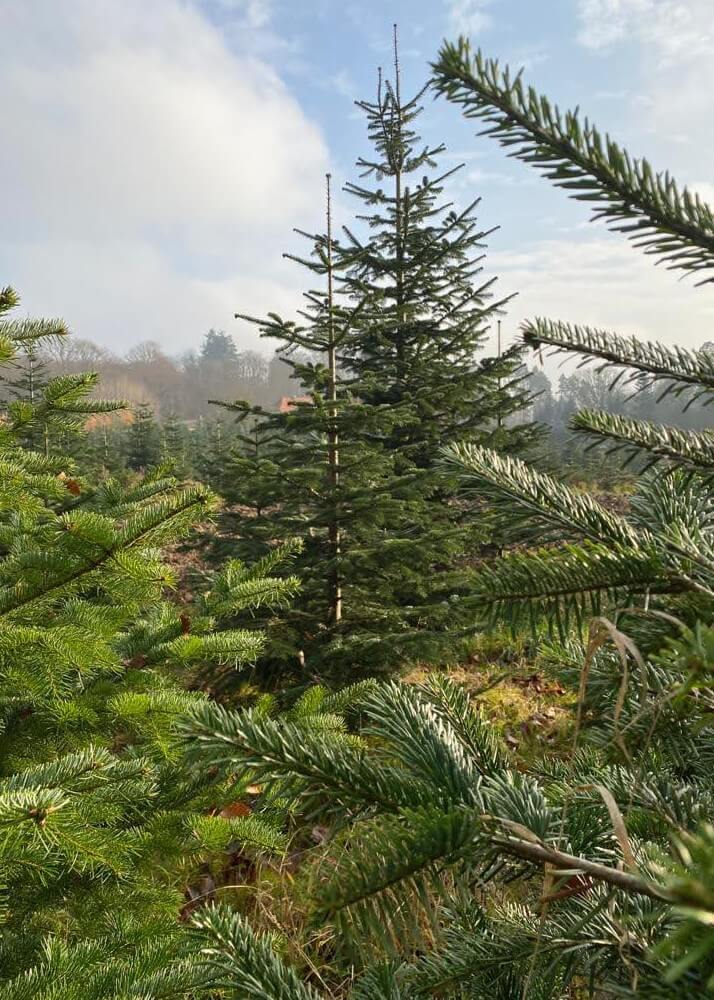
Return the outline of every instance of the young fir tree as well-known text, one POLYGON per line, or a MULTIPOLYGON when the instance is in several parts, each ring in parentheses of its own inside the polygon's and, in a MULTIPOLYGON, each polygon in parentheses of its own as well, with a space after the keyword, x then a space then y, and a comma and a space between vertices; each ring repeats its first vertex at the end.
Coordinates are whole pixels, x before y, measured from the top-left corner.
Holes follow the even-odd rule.
MULTIPOLYGON (((210 582, 206 597, 183 610, 165 599, 174 577, 159 555, 162 546, 181 538, 215 509, 216 499, 204 487, 183 488, 170 478, 147 480, 127 491, 114 481, 93 490, 66 457, 40 454, 18 445, 36 425, 55 432, 117 406, 88 398, 97 377, 74 375, 49 379, 39 396, 12 402, 0 431, 0 876, 2 887, 2 933, 0 937, 0 995, 9 998, 92 1000, 215 996, 179 931, 179 915, 207 885, 215 885, 229 845, 245 844, 248 852, 282 850, 284 837, 258 815, 224 819, 220 811, 242 794, 241 777, 224 773, 195 777, 183 772, 174 733, 178 717, 203 697, 185 692, 171 675, 205 662, 243 664, 259 655, 263 637, 253 630, 216 631, 216 620, 266 603, 283 601, 295 590, 296 581, 267 578, 264 567, 230 563, 210 582), (206 866, 218 861, 215 878, 206 866)), ((61 323, 12 321, 7 315, 18 300, 10 288, 0 292, 0 361, 8 366, 26 341, 66 335, 61 323)))
POLYGON ((367 670, 445 654, 470 623, 459 615, 456 597, 468 592, 471 570, 463 560, 488 538, 483 519, 454 501, 454 479, 434 466, 439 447, 455 440, 487 441, 505 451, 524 447, 533 437, 533 426, 509 420, 529 404, 517 349, 479 361, 491 323, 503 303, 490 300, 494 280, 481 280, 483 238, 473 214, 478 200, 459 213, 440 201, 446 180, 456 171, 436 172, 436 159, 444 147, 420 149, 412 124, 421 111, 418 97, 402 102, 395 37, 395 85, 380 82, 376 103, 361 102, 376 156, 357 161, 361 171, 378 179, 375 190, 351 183, 346 188, 368 207, 356 220, 366 231, 364 240, 347 228, 344 244, 333 237, 330 212, 326 233, 307 235, 315 250, 310 258, 292 258, 322 279, 322 289, 309 292, 300 324, 272 316, 260 323, 262 335, 282 340, 286 358, 298 348, 321 360, 292 360, 295 379, 305 394, 283 412, 271 415, 252 409, 275 433, 267 493, 278 537, 294 533, 306 540, 301 571, 306 583, 302 603, 293 611, 296 644, 311 661, 367 670))
POLYGON ((232 424, 221 419, 209 419, 199 418, 190 435, 190 463, 193 473, 200 479, 217 488, 223 480, 224 467, 229 460, 235 433, 235 429, 232 424))
MULTIPOLYGON (((28 325, 28 337, 20 346, 16 358, 9 367, 8 374, 3 378, 6 399, 24 401, 32 405, 40 399, 42 392, 49 380, 49 371, 46 363, 39 353, 38 342, 31 334, 32 327, 28 325)), ((50 447, 48 427, 31 425, 26 428, 21 440, 22 444, 34 450, 41 450, 48 454, 50 447)))
POLYGON ((300 665, 306 657, 312 668, 324 668, 328 659, 336 666, 367 667, 392 656, 386 643, 379 649, 374 641, 390 630, 404 628, 404 615, 390 597, 388 572, 378 576, 369 561, 378 536, 383 546, 392 523, 406 524, 407 514, 402 501, 392 496, 391 455, 379 444, 367 443, 371 425, 375 441, 379 433, 374 412, 344 388, 338 361, 338 351, 354 318, 354 310, 341 305, 336 297, 330 181, 327 177, 327 233, 310 237, 314 249, 309 259, 294 258, 320 279, 323 288, 307 291, 299 323, 272 315, 266 320, 241 317, 259 325, 263 335, 281 339, 283 363, 291 369, 300 394, 285 399, 273 412, 241 402, 223 405, 236 414, 244 431, 223 470, 219 487, 240 520, 239 552, 262 553, 277 543, 289 544, 296 557, 295 570, 302 580, 301 597, 289 610, 282 629, 271 628, 277 651, 300 665), (362 654, 368 644, 375 653, 360 660, 357 650, 344 653, 344 643, 357 643, 362 654))
MULTIPOLYGON (((625 515, 615 512, 522 463, 481 446, 450 447, 446 455, 469 487, 487 494, 519 541, 558 543, 512 554, 483 569, 473 607, 516 623, 545 617, 563 628, 565 642, 551 647, 551 656, 579 685, 572 755, 515 761, 459 687, 437 677, 421 685, 389 684, 362 692, 360 706, 367 726, 361 742, 335 738, 334 731, 308 737, 286 720, 269 722, 201 706, 187 734, 198 760, 251 767, 256 781, 294 784, 299 801, 333 827, 312 884, 315 922, 326 921, 363 957, 388 958, 367 972, 350 996, 383 1000, 425 997, 563 1000, 576 997, 641 997, 678 1000, 709 996, 714 988, 714 782, 714 683, 714 433, 684 430, 607 412, 583 411, 573 419, 573 429, 587 439, 657 467, 657 475, 644 475, 625 515)), ((444 47, 435 73, 438 87, 479 118, 516 154, 544 169, 556 182, 597 203, 597 214, 642 242, 646 250, 707 283, 714 271, 714 212, 696 198, 578 121, 576 114, 565 114, 463 45, 444 47)), ((616 371, 620 382, 654 385, 671 399, 714 402, 714 356, 545 320, 525 324, 526 342, 567 352, 616 371)), ((294 968, 266 957, 266 943, 238 918, 217 909, 200 918, 211 943, 211 960, 239 990, 248 979, 261 983, 265 995, 317 1000, 321 990, 298 980, 294 968)))
POLYGON ((133 416, 127 409, 118 414, 97 415, 89 417, 84 426, 83 432, 72 445, 71 454, 87 473, 91 472, 95 479, 102 479, 108 476, 121 478, 126 476, 127 468, 128 443, 133 416))
POLYGON ((187 432, 185 427, 174 413, 169 413, 163 421, 160 428, 160 462, 169 464, 176 475, 181 478, 185 477, 189 470, 189 462, 187 432))
POLYGON ((220 557, 235 548, 235 538, 240 537, 240 554, 249 559, 260 558, 269 552, 276 535, 276 492, 278 501, 284 495, 279 486, 281 474, 280 449, 276 447, 280 428, 272 427, 273 420, 266 415, 255 415, 250 407, 239 413, 230 448, 222 453, 213 470, 213 477, 209 477, 217 491, 229 501, 228 508, 222 512, 220 520, 221 534, 211 540, 212 551, 220 557))
POLYGON ((155 465, 161 460, 161 430, 154 417, 153 411, 148 404, 142 403, 135 408, 132 421, 127 434, 127 466, 136 471, 142 471, 155 465))

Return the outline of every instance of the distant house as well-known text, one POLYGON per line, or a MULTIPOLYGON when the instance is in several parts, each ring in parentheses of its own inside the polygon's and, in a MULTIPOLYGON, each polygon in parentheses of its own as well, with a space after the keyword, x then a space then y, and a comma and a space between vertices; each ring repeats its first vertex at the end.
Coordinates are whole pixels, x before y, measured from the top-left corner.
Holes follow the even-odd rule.
POLYGON ((294 409, 297 404, 304 403, 312 403, 312 398, 307 395, 293 397, 289 396, 282 396, 279 401, 278 406, 278 411, 281 413, 286 413, 294 409))

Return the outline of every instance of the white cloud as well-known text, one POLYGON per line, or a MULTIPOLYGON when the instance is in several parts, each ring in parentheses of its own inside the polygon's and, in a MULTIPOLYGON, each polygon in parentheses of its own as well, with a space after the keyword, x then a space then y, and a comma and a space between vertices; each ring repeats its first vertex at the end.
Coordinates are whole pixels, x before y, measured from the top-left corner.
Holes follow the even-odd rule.
POLYGON ((341 96, 353 101, 356 99, 358 89, 355 83, 347 71, 343 69, 337 73, 329 77, 325 82, 325 86, 332 89, 341 96))
POLYGON ((493 0, 448 0, 448 13, 451 31, 468 36, 478 34, 491 25, 492 19, 487 8, 491 6, 493 0))
POLYGON ((263 261, 222 277, 181 271, 161 249, 148 242, 131 239, 99 243, 58 238, 14 246, 13 267, 22 280, 15 282, 18 289, 31 289, 22 296, 22 306, 30 315, 63 315, 77 335, 105 344, 120 353, 138 341, 147 339, 159 341, 170 354, 197 347, 202 334, 212 326, 228 329, 242 346, 262 347, 254 327, 233 321, 235 311, 261 316, 268 308, 290 315, 295 309, 298 291, 294 283, 294 270, 279 258, 273 267, 263 261))
POLYGON ((696 288, 690 280, 679 281, 675 273, 656 266, 629 246, 612 236, 577 242, 570 240, 551 240, 530 244, 518 251, 493 252, 489 254, 489 272, 500 275, 499 286, 501 296, 517 290, 519 294, 509 307, 505 328, 513 335, 522 320, 540 316, 599 327, 625 334, 637 334, 640 338, 697 347, 710 338, 714 324, 714 301, 704 288, 696 288))
POLYGON ((641 128, 666 142, 669 165, 694 176, 712 168, 710 152, 714 138, 714 0, 578 0, 579 42, 592 49, 608 51, 619 45, 637 46, 640 94, 632 100, 632 112, 641 128), (670 148, 672 143, 680 149, 687 146, 686 155, 670 148))
POLYGON ((138 0, 34 0, 4 6, 0 50, 0 90, 3 94, 3 155, 0 159, 0 187, 11 194, 0 203, 0 263, 3 281, 15 284, 29 311, 61 313, 80 335, 95 338, 118 348, 149 336, 176 350, 191 345, 209 325, 229 325, 242 296, 260 311, 274 303, 284 309, 297 283, 279 261, 292 224, 309 225, 322 202, 322 179, 329 157, 322 136, 266 63, 231 50, 206 15, 207 2, 229 6, 256 29, 266 22, 270 6, 260 0, 152 0, 151 5, 138 0))
POLYGON ((529 187, 538 185, 538 179, 532 175, 524 172, 518 172, 508 173, 504 171, 490 171, 476 168, 468 171, 464 176, 460 183, 476 189, 486 183, 490 183, 510 187, 529 187))
POLYGON ((207 8, 212 6, 222 11, 242 17, 250 28, 263 28, 270 22, 273 12, 272 0, 200 0, 207 8))
POLYGON ((612 101, 623 101, 627 97, 627 93, 624 89, 616 90, 609 90, 605 89, 596 91, 593 95, 593 98, 597 100, 612 101))
POLYGON ((712 51, 714 36, 712 32, 712 10, 710 0, 579 0, 578 9, 580 24, 579 40, 583 45, 595 49, 604 48, 618 42, 635 39, 651 46, 651 50, 661 64, 665 65, 712 51))
POLYGON ((527 71, 531 71, 538 66, 548 61, 550 57, 549 50, 542 44, 535 43, 528 45, 521 45, 512 52, 506 52, 503 61, 510 66, 527 71))
POLYGON ((597 49, 603 48, 626 38, 632 25, 641 16, 650 14, 655 0, 579 0, 578 9, 580 24, 578 39, 580 43, 590 48, 597 49))

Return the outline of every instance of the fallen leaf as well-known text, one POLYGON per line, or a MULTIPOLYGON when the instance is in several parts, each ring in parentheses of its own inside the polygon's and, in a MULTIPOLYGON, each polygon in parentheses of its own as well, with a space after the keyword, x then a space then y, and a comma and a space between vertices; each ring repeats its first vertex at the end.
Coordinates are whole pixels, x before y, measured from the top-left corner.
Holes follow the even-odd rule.
POLYGON ((223 807, 219 814, 223 818, 228 819, 241 817, 245 817, 251 815, 252 811, 251 807, 245 802, 238 801, 230 803, 223 807))

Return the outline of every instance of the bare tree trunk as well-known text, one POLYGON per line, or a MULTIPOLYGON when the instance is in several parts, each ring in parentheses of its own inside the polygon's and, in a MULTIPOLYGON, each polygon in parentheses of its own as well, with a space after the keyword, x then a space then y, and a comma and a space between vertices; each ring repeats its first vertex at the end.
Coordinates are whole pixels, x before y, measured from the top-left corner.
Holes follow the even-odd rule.
POLYGON ((393 25, 393 52, 395 79, 395 89, 394 94, 396 105, 395 111, 398 123, 398 149, 393 165, 395 172, 395 216, 397 269, 396 280, 396 318, 397 322, 396 339, 396 349, 398 361, 398 369, 400 377, 404 377, 405 361, 403 322, 404 288, 403 266, 404 262, 403 224, 402 159, 403 152, 401 140, 402 134, 400 73, 397 24, 393 25))
POLYGON ((328 532, 331 554, 334 564, 330 582, 330 616, 333 622, 339 622, 342 617, 342 588, 338 562, 341 551, 341 539, 336 492, 339 486, 340 477, 339 460, 339 445, 337 423, 337 366, 334 321, 334 300, 332 246, 332 222, 330 181, 332 176, 328 173, 326 177, 327 207, 327 271, 328 293, 328 345, 327 349, 328 371, 328 465, 329 483, 333 497, 333 507, 328 532))

